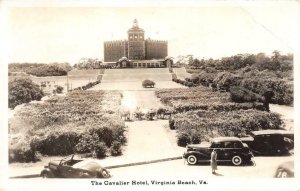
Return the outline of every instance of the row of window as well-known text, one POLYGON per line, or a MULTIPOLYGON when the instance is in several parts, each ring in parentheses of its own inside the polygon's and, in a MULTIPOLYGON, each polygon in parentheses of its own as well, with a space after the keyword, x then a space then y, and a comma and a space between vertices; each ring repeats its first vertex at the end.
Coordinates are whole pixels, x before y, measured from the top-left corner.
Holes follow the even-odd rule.
MULTIPOLYGON (((134 39, 138 39, 138 36, 136 35, 135 34, 134 39)), ((133 36, 130 35, 129 38, 132 39, 133 39, 133 36)), ((139 36, 140 39, 143 39, 143 36, 139 36)))
POLYGON ((133 67, 159 67, 160 65, 160 63, 133 63, 133 67))

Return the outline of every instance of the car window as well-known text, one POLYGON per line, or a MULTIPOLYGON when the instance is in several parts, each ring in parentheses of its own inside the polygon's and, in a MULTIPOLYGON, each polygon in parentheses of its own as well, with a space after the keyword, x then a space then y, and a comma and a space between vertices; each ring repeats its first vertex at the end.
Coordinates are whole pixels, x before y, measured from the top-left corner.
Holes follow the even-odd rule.
POLYGON ((240 142, 234 142, 234 148, 243 148, 243 144, 240 142))
POLYGON ((233 142, 224 142, 225 149, 226 148, 234 148, 233 142))
POLYGON ((221 143, 217 142, 218 143, 213 143, 211 147, 214 148, 223 148, 225 146, 221 143))

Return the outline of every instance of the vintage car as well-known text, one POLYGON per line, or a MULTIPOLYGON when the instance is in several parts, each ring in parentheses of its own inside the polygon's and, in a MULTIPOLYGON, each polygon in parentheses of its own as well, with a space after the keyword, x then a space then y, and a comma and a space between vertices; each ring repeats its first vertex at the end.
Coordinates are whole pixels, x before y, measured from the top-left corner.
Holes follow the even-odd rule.
POLYGON ((289 160, 289 161, 284 162, 279 165, 276 170, 274 177, 277 178, 290 178, 294 177, 294 162, 293 160, 289 160))
POLYGON ((64 158, 60 160, 56 160, 52 161, 46 166, 44 168, 41 172, 40 176, 44 178, 110 178, 111 176, 108 170, 107 170, 100 165, 97 160, 88 160, 74 159, 74 155, 72 155, 72 156, 64 158))
POLYGON ((241 137, 240 139, 249 146, 250 150, 252 151, 254 155, 288 155, 290 150, 294 148, 294 133, 290 131, 282 130, 262 130, 258 131, 251 131, 247 137, 241 137))
POLYGON ((217 155, 217 161, 221 162, 225 162, 227 161, 232 162, 232 164, 237 166, 238 165, 247 164, 245 163, 250 162, 253 156, 251 152, 246 144, 242 143, 240 139, 236 137, 218 137, 210 140, 210 142, 203 142, 199 144, 195 144, 189 145, 187 147, 187 151, 183 154, 183 158, 187 160, 188 164, 193 165, 197 163, 197 162, 201 162, 210 161, 213 149, 216 149, 217 155))

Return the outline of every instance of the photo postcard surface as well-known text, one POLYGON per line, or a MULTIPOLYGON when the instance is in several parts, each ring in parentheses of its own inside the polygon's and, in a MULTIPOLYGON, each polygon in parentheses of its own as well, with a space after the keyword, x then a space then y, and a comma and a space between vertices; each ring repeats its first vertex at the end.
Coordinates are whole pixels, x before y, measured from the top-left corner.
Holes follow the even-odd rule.
POLYGON ((1 50, 3 54, 1 61, 1 141, 1 178, 0 190, 10 191, 29 190, 242 190, 299 190, 299 141, 298 96, 300 13, 300 1, 174 1, 129 1, 121 2, 95 1, 16 1, 1 1, 1 50))

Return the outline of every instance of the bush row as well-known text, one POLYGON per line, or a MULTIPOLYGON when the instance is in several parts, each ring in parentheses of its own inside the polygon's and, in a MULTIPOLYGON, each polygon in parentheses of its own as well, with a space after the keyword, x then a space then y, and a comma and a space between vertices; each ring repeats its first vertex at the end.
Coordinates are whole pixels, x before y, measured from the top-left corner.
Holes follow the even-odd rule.
POLYGON ((159 97, 163 104, 167 105, 173 108, 176 113, 186 112, 186 111, 202 109, 203 110, 229 111, 234 110, 238 110, 242 109, 245 110, 250 109, 265 110, 263 104, 255 100, 251 102, 245 103, 239 103, 231 102, 230 98, 230 94, 225 92, 213 92, 210 88, 204 87, 194 87, 196 88, 182 89, 167 89, 155 91, 158 98, 159 97))
POLYGON ((191 87, 196 86, 191 82, 189 82, 181 79, 175 78, 174 78, 171 80, 177 83, 181 84, 188 87, 191 87))
POLYGON ((17 110, 14 117, 10 121, 10 131, 13 136, 22 133, 27 138, 23 140, 23 135, 16 139, 10 139, 9 156, 10 162, 18 161, 19 162, 26 162, 35 160, 37 152, 46 155, 67 155, 75 152, 82 153, 95 153, 97 157, 103 157, 109 153, 113 155, 121 154, 121 146, 126 143, 125 130, 125 122, 121 119, 119 111, 121 100, 121 94, 116 91, 75 91, 70 93, 65 97, 55 97, 40 104, 28 104, 17 110))
POLYGON ((240 136, 245 134, 252 130, 273 129, 279 129, 282 124, 282 120, 278 114, 263 111, 251 110, 237 110, 222 112, 214 111, 197 110, 193 111, 182 113, 177 114, 170 119, 169 123, 171 129, 176 129, 178 133, 177 142, 179 146, 186 146, 186 144, 197 143, 203 141, 207 141, 211 138, 221 136, 240 136))
POLYGON ((8 66, 9 73, 10 72, 25 72, 28 74, 34 75, 37 76, 63 76, 67 75, 67 72, 71 70, 72 70, 72 65, 71 67, 69 63, 52 63, 48 64, 34 63, 10 63, 8 66))
POLYGON ((86 90, 91 88, 96 85, 101 83, 101 80, 98 80, 94 82, 89 82, 89 83, 83 86, 79 87, 73 89, 73 91, 80 90, 86 90))
POLYGON ((225 111, 242 110, 255 109, 263 111, 265 111, 266 108, 264 107, 263 103, 258 102, 240 103, 231 102, 223 103, 217 103, 219 102, 211 103, 191 102, 186 103, 181 101, 177 101, 175 104, 173 101, 173 107, 176 113, 180 113, 193 110, 200 110, 198 109, 205 110, 225 111))

